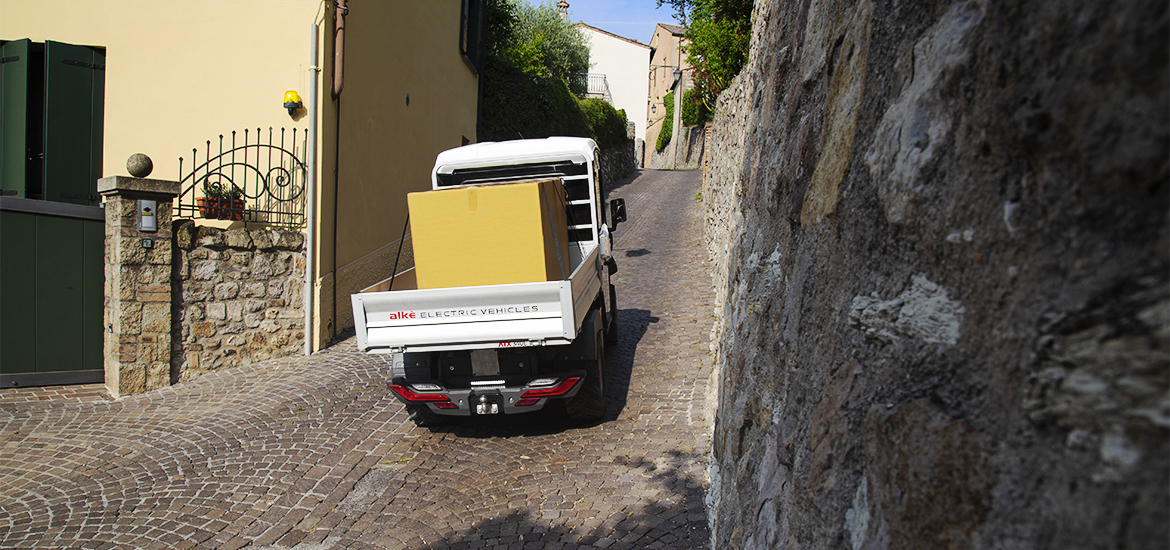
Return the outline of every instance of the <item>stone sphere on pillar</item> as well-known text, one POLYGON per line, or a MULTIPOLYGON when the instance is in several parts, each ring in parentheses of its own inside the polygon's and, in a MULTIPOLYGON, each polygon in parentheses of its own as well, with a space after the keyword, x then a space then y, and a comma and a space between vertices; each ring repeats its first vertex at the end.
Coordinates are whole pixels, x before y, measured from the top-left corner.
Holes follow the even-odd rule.
POLYGON ((150 158, 146 155, 142 153, 134 153, 128 159, 126 165, 128 172, 133 176, 139 178, 145 178, 150 175, 153 169, 153 164, 150 158))

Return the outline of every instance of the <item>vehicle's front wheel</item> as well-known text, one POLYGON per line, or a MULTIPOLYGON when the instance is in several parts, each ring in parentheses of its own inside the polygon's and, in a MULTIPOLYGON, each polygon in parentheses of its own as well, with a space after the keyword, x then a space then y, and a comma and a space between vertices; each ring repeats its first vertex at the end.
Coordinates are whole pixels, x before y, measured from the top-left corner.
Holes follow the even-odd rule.
POLYGON ((605 340, 603 331, 598 331, 595 336, 596 360, 587 371, 583 385, 575 396, 566 401, 566 410, 570 418, 578 420, 600 420, 605 416, 606 404, 604 387, 605 361, 605 340))

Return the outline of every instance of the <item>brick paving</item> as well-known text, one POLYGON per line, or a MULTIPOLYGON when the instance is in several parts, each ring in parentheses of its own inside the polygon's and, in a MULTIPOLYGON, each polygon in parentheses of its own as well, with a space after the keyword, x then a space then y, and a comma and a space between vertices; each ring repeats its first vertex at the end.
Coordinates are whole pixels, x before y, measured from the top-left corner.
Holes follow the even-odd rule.
POLYGON ((0 390, 0 406, 24 403, 51 402, 58 402, 62 400, 75 400, 79 402, 110 400, 112 399, 104 384, 81 384, 77 385, 16 388, 0 390))
POLYGON ((386 389, 388 365, 383 357, 357 353, 352 338, 313 356, 270 361, 210 375, 177 386, 111 401, 98 387, 0 390, 0 548, 296 548, 300 549, 547 548, 705 548, 709 537, 703 502, 710 434, 703 410, 712 361, 707 353, 712 297, 702 244, 697 172, 647 171, 613 186, 611 197, 625 197, 631 219, 615 232, 620 337, 608 354, 609 407, 603 423, 578 424, 551 410, 529 415, 465 419, 440 429, 416 428, 386 389))

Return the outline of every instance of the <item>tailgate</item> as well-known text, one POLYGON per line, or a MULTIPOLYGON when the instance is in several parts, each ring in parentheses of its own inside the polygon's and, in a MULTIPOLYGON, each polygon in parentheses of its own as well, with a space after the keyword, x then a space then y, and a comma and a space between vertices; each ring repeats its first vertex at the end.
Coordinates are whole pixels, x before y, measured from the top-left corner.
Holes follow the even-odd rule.
POLYGON ((577 329, 587 314, 593 299, 600 291, 600 263, 598 249, 587 249, 569 280, 431 289, 415 289, 351 294, 358 348, 363 351, 378 352, 431 351, 568 344, 576 337, 577 329))
POLYGON ((418 352, 427 349, 464 349, 547 343, 567 343, 576 335, 569 280, 547 282, 367 293, 351 295, 359 349, 366 351, 405 351, 407 347, 418 352))

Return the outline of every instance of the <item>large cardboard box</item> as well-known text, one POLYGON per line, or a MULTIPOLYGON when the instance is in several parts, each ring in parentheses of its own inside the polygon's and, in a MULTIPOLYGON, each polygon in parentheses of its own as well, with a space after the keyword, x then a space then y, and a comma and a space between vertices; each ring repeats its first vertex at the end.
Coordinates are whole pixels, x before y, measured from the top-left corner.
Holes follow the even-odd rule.
POLYGON ((569 262, 564 188, 559 178, 409 193, 408 204, 418 286, 420 289, 532 282, 567 279, 571 273, 569 262))

